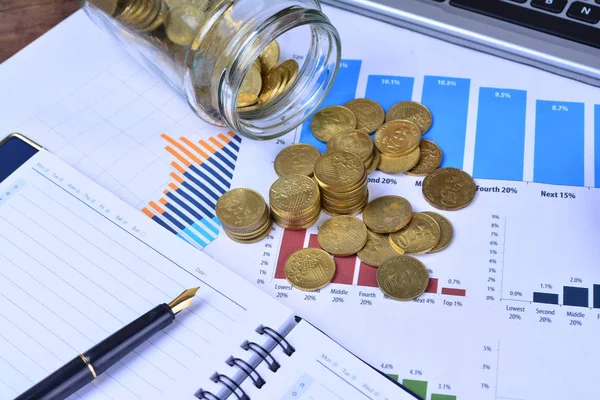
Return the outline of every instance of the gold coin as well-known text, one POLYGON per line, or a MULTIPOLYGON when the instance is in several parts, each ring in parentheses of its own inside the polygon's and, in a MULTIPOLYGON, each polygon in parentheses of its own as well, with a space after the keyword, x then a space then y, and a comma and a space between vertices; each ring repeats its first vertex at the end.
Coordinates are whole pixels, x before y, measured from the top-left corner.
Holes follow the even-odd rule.
POLYGON ((321 248, 332 255, 341 256, 348 256, 356 253, 364 247, 367 241, 367 229, 364 223, 357 218, 343 215, 328 219, 319 229, 317 238, 321 248))
POLYGON ((449 220, 443 216, 434 212, 423 212, 423 213, 435 219, 440 227, 441 231, 441 235, 440 239, 438 243, 429 253, 435 253, 443 250, 449 246, 452 241, 453 237, 453 227, 449 220))
POLYGON ((391 157, 398 157, 408 154, 418 147, 421 139, 421 135, 419 127, 412 122, 403 120, 393 120, 382 125, 375 133, 374 142, 378 150, 384 155, 391 157))
POLYGON ((251 67, 246 74, 239 89, 240 93, 248 93, 253 94, 258 96, 261 91, 262 85, 262 80, 260 72, 255 67, 251 67))
POLYGON ((389 233, 396 232, 408 225, 411 220, 413 213, 412 207, 409 201, 402 197, 390 195, 378 198, 369 203, 366 207, 363 213, 363 220, 366 226, 372 231, 378 233, 389 233))
POLYGON ((389 259, 382 264, 377 270, 377 281, 380 288, 385 294, 393 299, 407 301, 418 297, 424 293, 429 283, 429 272, 423 263, 416 258, 404 255, 400 255, 389 259))
POLYGON ((404 156, 398 157, 389 157, 381 153, 381 158, 378 169, 384 172, 391 173, 397 173, 406 172, 413 168, 419 161, 420 157, 420 148, 416 147, 412 152, 404 156))
POLYGON ((282 221, 276 218, 274 220, 275 224, 276 223, 283 228, 289 230, 304 230, 312 226, 316 223, 317 223, 320 217, 320 210, 319 212, 314 219, 310 220, 307 222, 294 222, 282 221))
POLYGON ((233 234, 229 231, 225 230, 226 235, 231 239, 239 243, 245 244, 249 244, 258 242, 264 239, 268 236, 272 229, 272 221, 268 220, 266 227, 257 234, 251 237, 243 237, 233 234))
POLYGON ((286 71, 286 81, 282 86, 281 93, 286 92, 292 85, 295 81, 298 75, 299 70, 299 66, 296 60, 288 59, 281 64, 278 68, 280 68, 286 71))
POLYGON ((356 129, 369 134, 379 128, 384 123, 385 117, 385 113, 382 107, 376 102, 372 100, 362 98, 352 100, 343 106, 353 112, 356 117, 357 123, 356 129))
POLYGON ((332 257, 327 253, 320 249, 309 248, 299 250, 291 254, 287 260, 284 268, 286 279, 296 288, 305 291, 314 291, 322 288, 328 285, 334 277, 336 270, 336 264, 332 257))
POLYGON ((267 103, 273 100, 276 96, 279 91, 279 87, 281 86, 282 70, 278 68, 275 68, 268 71, 260 92, 259 98, 262 103, 267 103))
POLYGON ((434 142, 427 140, 421 140, 419 147, 420 151, 420 157, 418 163, 413 168, 406 172, 408 175, 415 176, 424 176, 437 169, 440 165, 442 161, 442 153, 440 148, 434 142))
POLYGON ((391 246, 387 235, 382 235, 369 231, 366 245, 357 254, 358 258, 363 262, 373 267, 378 267, 390 258, 403 254, 391 246))
POLYGON ((262 69, 265 72, 269 71, 277 66, 279 62, 280 52, 280 48, 278 42, 274 40, 266 46, 262 53, 259 57, 259 61, 262 69))
POLYGON ((407 120, 416 124, 419 128, 422 134, 426 133, 430 128, 432 124, 432 115, 428 108, 418 102, 408 101, 401 102, 394 105, 389 109, 386 115, 386 121, 397 120, 407 120))
POLYGON ((381 156, 380 152, 376 149, 374 149, 373 158, 371 165, 369 166, 367 170, 367 174, 371 174, 373 172, 379 167, 381 160, 381 156))
POLYGON ((118 0, 90 0, 91 4, 105 13, 111 16, 115 13, 118 4, 118 0))
POLYGON ((458 210, 468 206, 473 200, 475 196, 477 188, 476 184, 472 177, 467 173, 461 170, 454 168, 442 168, 434 171, 426 176, 423 181, 422 186, 424 196, 428 203, 436 208, 449 211, 458 210))
POLYGON ((223 225, 237 229, 242 229, 256 225, 261 223, 266 204, 262 196, 257 192, 250 189, 241 188, 230 190, 221 196, 217 202, 216 207, 216 215, 223 225))
POLYGON ((248 93, 241 93, 238 95, 237 102, 237 107, 239 108, 243 108, 252 106, 258 103, 258 96, 254 94, 248 93))
POLYGON ((283 149, 277 156, 274 162, 274 167, 275 171, 279 177, 298 174, 311 177, 314 173, 314 167, 316 160, 322 155, 314 146, 306 144, 294 144, 283 149))
POLYGON ((173 43, 185 46, 190 45, 198 29, 203 21, 202 13, 199 12, 198 7, 192 4, 184 3, 170 10, 166 21, 165 28, 167 36, 173 43))
POLYGON ((332 137, 327 144, 327 152, 340 151, 348 152, 356 155, 364 162, 373 156, 373 152, 374 146, 371 137, 365 132, 357 130, 346 132, 341 132, 332 137))
POLYGON ((321 155, 314 165, 315 177, 322 187, 329 188, 335 187, 348 188, 360 183, 365 176, 365 168, 363 163, 356 155, 346 152, 332 152, 321 155))
POLYGON ((289 175, 280 178, 273 183, 269 192, 269 200, 272 207, 277 209, 282 213, 297 213, 309 209, 319 201, 319 189, 315 182, 309 177, 301 175, 289 175))
POLYGON ((428 215, 420 213, 414 213, 409 224, 399 231, 391 234, 389 238, 392 246, 402 250, 406 253, 419 254, 423 254, 428 252, 436 246, 441 237, 441 230, 435 219, 428 215))
POLYGON ((322 109, 315 114, 312 119, 310 125, 313 135, 319 140, 326 143, 335 135, 341 132, 356 129, 356 116, 348 109, 341 106, 330 106, 322 109))

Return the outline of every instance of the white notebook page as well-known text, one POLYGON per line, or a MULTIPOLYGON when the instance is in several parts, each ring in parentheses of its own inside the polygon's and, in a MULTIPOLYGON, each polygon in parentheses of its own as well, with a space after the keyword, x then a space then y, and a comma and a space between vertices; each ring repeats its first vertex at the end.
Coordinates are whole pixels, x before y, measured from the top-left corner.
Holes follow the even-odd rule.
POLYGON ((177 384, 189 393, 195 392, 203 378, 213 372, 215 363, 221 363, 260 323, 278 328, 291 317, 290 310, 253 287, 209 257, 169 234, 158 225, 125 204, 47 152, 42 150, 0 185, 0 400, 13 398, 71 359, 157 305, 171 300, 186 288, 200 286, 200 290, 192 307, 180 314, 172 325, 152 338, 94 382, 73 396, 79 398, 118 399, 153 399, 168 394, 168 388, 177 384), (191 379, 180 381, 188 372, 191 379))

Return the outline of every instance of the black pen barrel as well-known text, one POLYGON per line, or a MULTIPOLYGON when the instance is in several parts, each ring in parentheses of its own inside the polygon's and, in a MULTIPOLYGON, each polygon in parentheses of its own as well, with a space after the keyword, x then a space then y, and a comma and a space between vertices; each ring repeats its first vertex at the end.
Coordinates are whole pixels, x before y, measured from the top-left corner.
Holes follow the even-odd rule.
POLYGON ((97 374, 100 375, 156 333, 168 326, 174 321, 175 316, 167 304, 161 304, 132 322, 84 353, 83 354, 95 368, 97 374))
POLYGON ((62 400, 74 393, 111 367, 153 335, 168 326, 174 321, 175 315, 167 304, 161 304, 107 338, 95 346, 69 362, 19 396, 14 400, 62 400))

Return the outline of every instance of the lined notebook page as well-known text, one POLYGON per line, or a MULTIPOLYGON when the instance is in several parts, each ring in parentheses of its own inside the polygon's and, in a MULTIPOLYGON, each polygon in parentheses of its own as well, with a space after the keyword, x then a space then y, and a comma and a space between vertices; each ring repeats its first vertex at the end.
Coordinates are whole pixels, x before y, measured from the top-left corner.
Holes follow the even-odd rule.
POLYGON ((203 253, 195 250, 43 150, 0 185, 0 400, 13 398, 77 355, 160 303, 169 302, 186 288, 200 286, 200 290, 192 307, 180 314, 172 325, 152 338, 94 382, 75 394, 73 398, 138 399, 173 398, 167 388, 177 386, 192 394, 199 386, 200 377, 210 376, 216 363, 220 364, 260 323, 279 328, 291 317, 290 310, 253 287, 203 253), (198 377, 181 381, 186 376, 198 377))

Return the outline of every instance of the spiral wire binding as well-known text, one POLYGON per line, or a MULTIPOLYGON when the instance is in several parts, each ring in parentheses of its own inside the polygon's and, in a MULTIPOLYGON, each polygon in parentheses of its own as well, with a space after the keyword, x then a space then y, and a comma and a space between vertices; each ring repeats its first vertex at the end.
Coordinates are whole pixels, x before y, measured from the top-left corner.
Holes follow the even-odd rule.
MULTIPOLYGON (((246 377, 251 379, 255 387, 260 389, 266 382, 258 372, 247 361, 231 356, 224 362, 231 367, 235 366, 245 373, 246 377)), ((281 366, 268 350, 262 346, 254 342, 248 341, 244 341, 240 347, 246 351, 251 351, 260 357, 263 363, 264 361, 270 370, 275 373, 281 366)), ((214 383, 219 383, 225 387, 239 400, 251 400, 250 398, 237 382, 226 375, 215 372, 210 378, 214 383)), ((295 348, 277 331, 269 327, 261 325, 255 331, 261 335, 267 335, 281 347, 284 353, 289 357, 295 352, 295 348)), ((200 388, 194 395, 197 399, 204 400, 225 400, 209 391, 200 388)))

